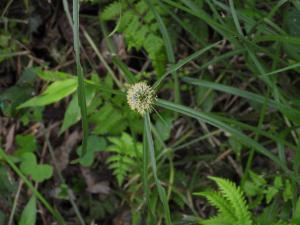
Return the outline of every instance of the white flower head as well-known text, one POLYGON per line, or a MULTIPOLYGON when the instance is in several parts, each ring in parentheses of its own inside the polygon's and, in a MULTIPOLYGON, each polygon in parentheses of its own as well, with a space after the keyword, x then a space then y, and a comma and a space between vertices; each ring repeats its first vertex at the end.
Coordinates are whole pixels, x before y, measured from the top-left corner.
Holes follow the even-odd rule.
POLYGON ((147 112, 151 111, 151 110, 156 99, 156 95, 154 90, 148 85, 144 82, 139 82, 132 85, 128 88, 127 95, 127 101, 129 105, 132 110, 137 112, 141 115, 143 115, 147 112))

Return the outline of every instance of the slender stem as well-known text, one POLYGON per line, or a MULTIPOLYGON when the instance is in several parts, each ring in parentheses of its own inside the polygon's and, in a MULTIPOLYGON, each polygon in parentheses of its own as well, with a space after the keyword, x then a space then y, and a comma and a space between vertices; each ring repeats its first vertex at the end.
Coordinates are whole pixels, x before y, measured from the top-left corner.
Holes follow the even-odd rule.
POLYGON ((6 5, 1 15, 2 19, 4 17, 10 6, 13 2, 13 0, 10 0, 6 5))
POLYGON ((18 189, 14 200, 13 205, 9 219, 8 224, 8 225, 12 225, 13 224, 13 220, 17 206, 17 204, 20 194, 23 184, 23 182, 21 179, 18 186, 18 189))
POLYGON ((122 87, 122 83, 117 79, 116 75, 112 69, 110 67, 96 46, 94 42, 90 36, 85 29, 83 29, 83 33, 86 39, 89 43, 104 66, 107 70, 109 74, 109 76, 110 74, 117 85, 121 90, 122 87))
POLYGON ((72 192, 71 191, 66 183, 64 178, 62 174, 58 168, 57 161, 56 157, 55 156, 53 148, 51 144, 48 136, 45 137, 48 148, 56 170, 61 183, 67 186, 69 200, 75 212, 75 213, 79 220, 81 224, 81 225, 85 225, 87 223, 85 223, 83 218, 73 198, 72 192))
MULTIPOLYGON (((175 64, 175 57, 171 41, 168 31, 160 15, 153 4, 152 1, 148 0, 146 0, 146 2, 153 13, 156 19, 159 26, 162 37, 163 38, 166 50, 167 57, 170 64, 173 65, 175 64)), ((174 79, 174 91, 175 101, 176 103, 180 103, 180 90, 179 85, 178 76, 176 71, 174 71, 173 70, 172 75, 174 79)))

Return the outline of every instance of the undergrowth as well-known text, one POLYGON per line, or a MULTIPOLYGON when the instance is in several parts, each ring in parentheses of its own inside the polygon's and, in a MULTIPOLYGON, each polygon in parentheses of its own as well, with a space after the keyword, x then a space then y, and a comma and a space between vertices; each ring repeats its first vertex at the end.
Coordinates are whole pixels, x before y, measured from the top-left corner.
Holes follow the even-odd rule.
POLYGON ((300 108, 299 95, 300 51, 300 4, 299 0, 263 1, 182 0, 178 1, 123 0, 105 1, 50 1, 44 4, 33 1, 15 2, 11 1, 0 2, 0 68, 1 80, 0 111, 0 224, 18 225, 51 224, 137 224, 158 225, 162 224, 245 225, 300 225, 299 171, 300 167, 299 141, 300 108), (218 186, 219 191, 212 191, 212 181, 218 186))

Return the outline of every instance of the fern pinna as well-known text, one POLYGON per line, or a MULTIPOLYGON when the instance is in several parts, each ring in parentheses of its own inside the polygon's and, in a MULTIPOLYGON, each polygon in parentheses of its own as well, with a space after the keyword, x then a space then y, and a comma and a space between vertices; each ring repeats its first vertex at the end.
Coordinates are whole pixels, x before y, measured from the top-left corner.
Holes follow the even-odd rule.
POLYGON ((219 192, 209 191, 201 192, 195 194, 205 197, 213 206, 217 208, 219 214, 209 219, 202 220, 199 224, 206 225, 252 225, 253 223, 250 212, 249 211, 248 206, 245 200, 244 195, 240 188, 236 186, 233 182, 225 179, 214 177, 209 178, 215 181, 218 186, 220 190, 219 192))
POLYGON ((130 135, 126 133, 122 133, 122 134, 121 138, 113 137, 108 138, 112 145, 108 146, 107 151, 112 153, 112 155, 106 160, 106 164, 107 162, 109 168, 113 170, 113 173, 116 177, 117 181, 120 186, 122 185, 128 173, 132 171, 136 167, 138 158, 141 158, 142 150, 142 144, 140 143, 135 143, 133 139, 130 135))
MULTIPOLYGON (((116 0, 105 8, 101 13, 101 20, 107 21, 111 20, 118 21, 115 30, 123 34, 129 49, 129 50, 133 48, 139 51, 139 50, 144 49, 147 53, 150 59, 157 74, 162 75, 165 70, 166 57, 164 48, 163 43, 164 43, 159 30, 159 26, 156 21, 155 17, 152 11, 149 9, 147 4, 142 0, 122 0, 120 1, 116 0)), ((157 7, 161 15, 165 14, 161 7, 157 7)))

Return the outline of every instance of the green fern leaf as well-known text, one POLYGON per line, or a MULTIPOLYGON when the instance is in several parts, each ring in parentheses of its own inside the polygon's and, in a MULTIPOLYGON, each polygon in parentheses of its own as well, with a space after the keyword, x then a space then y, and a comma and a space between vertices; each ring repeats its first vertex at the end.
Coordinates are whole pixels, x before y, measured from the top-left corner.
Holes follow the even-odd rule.
POLYGON ((121 15, 122 11, 123 10, 127 7, 127 3, 126 5, 125 1, 116 1, 112 3, 105 8, 101 15, 101 19, 106 20, 112 20, 116 18, 116 17, 121 15))
POLYGON ((213 217, 206 220, 201 221, 200 224, 205 225, 233 225, 232 223, 227 221, 221 216, 216 216, 218 217, 213 217))
MULTIPOLYGON (((107 6, 100 17, 104 20, 115 20, 119 19, 117 29, 117 31, 123 34, 129 50, 134 49, 138 50, 144 49, 147 53, 149 57, 152 62, 152 65, 158 75, 162 75, 165 71, 166 59, 165 52, 163 44, 163 40, 160 33, 158 24, 153 13, 149 8, 147 4, 142 0, 129 0, 124 3, 124 1, 116 1, 107 6)), ((166 13, 160 12, 163 16, 166 13)))
POLYGON ((142 149, 142 145, 139 143, 135 143, 132 138, 131 136, 126 133, 122 133, 121 137, 120 138, 112 137, 107 139, 113 144, 108 147, 107 147, 106 151, 112 153, 112 155, 107 158, 106 163, 108 166, 108 168, 112 170, 115 177, 116 177, 117 181, 120 186, 122 185, 127 175, 131 172, 132 172, 136 165, 136 160, 140 158, 141 158, 142 149))
POLYGON ((222 194, 230 203, 234 209, 235 211, 235 216, 237 217, 237 221, 236 221, 238 225, 252 225, 252 222, 250 214, 248 210, 248 207, 243 194, 239 187, 238 187, 232 182, 228 180, 220 178, 214 177, 210 177, 210 179, 214 180, 217 184, 222 194))
POLYGON ((226 221, 230 224, 234 224, 237 220, 236 216, 234 213, 234 209, 231 205, 220 193, 211 191, 207 191, 205 192, 201 192, 196 194, 205 197, 209 202, 212 205, 218 210, 220 216, 222 216, 223 220, 223 222, 226 221))

